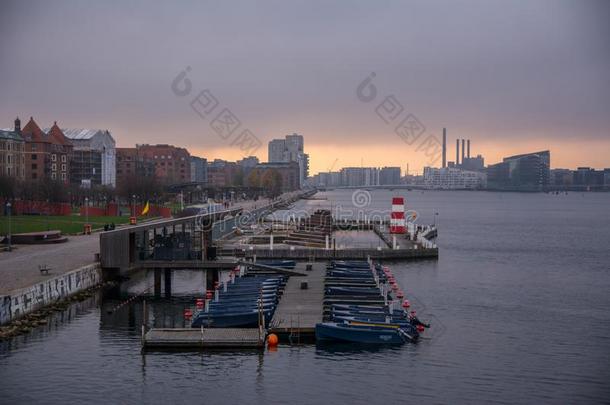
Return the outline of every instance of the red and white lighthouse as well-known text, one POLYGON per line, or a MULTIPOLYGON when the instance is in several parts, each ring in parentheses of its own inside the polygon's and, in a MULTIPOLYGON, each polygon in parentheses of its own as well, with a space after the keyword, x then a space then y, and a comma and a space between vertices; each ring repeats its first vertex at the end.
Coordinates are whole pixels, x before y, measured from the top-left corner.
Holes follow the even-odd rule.
POLYGON ((390 222, 390 234, 404 234, 406 227, 405 217, 404 198, 402 197, 392 197, 392 206, 390 222))

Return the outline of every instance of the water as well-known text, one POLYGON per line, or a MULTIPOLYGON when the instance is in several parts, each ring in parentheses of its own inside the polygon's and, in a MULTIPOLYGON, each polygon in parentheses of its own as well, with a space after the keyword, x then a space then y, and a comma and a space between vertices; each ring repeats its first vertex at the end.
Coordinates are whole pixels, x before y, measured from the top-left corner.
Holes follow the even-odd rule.
MULTIPOLYGON (((137 293, 150 286, 150 277, 142 273, 116 291, 107 291, 56 316, 48 326, 0 345, 0 403, 199 403, 353 403, 516 403, 598 403, 610 401, 610 194, 580 194, 558 195, 468 192, 404 192, 408 207, 418 212, 418 223, 439 223, 440 260, 392 264, 393 272, 422 318, 431 320, 430 339, 399 348, 369 349, 349 347, 281 346, 274 352, 140 353, 139 328, 141 304, 128 305, 109 315, 108 310, 120 302, 120 294, 137 293)), ((183 298, 153 302, 155 325, 182 326, 183 298)), ((352 191, 335 191, 320 194, 330 199, 302 201, 296 208, 310 210, 332 204, 350 208, 352 191)), ((203 290, 204 275, 186 272, 174 276, 174 289, 190 296, 203 290)), ((399 192, 373 191, 371 204, 362 208, 371 211, 386 210, 391 196, 399 192)))

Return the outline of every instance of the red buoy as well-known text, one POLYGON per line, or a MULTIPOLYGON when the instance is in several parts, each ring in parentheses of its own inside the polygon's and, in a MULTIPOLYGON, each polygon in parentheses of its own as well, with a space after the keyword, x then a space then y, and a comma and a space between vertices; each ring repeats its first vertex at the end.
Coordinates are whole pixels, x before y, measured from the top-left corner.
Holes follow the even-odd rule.
POLYGON ((400 299, 404 298, 404 294, 403 292, 399 290, 396 294, 396 297, 400 299))
POLYGON ((184 310, 184 317, 187 318, 187 319, 192 317, 192 310, 188 308, 184 310))
POLYGON ((423 332, 425 330, 424 326, 420 325, 416 325, 418 326, 416 328, 418 332, 423 332))
POLYGON ((408 300, 404 300, 403 304, 402 305, 403 308, 409 308, 410 306, 410 302, 408 300))

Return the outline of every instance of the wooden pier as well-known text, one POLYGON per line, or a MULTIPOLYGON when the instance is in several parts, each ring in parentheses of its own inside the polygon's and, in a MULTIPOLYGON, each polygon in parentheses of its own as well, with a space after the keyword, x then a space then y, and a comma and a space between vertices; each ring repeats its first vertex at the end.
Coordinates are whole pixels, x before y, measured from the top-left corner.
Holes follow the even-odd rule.
POLYGON ((217 348, 260 348, 264 347, 264 341, 265 337, 264 330, 261 334, 258 328, 161 328, 157 329, 151 329, 145 333, 142 339, 143 348, 188 349, 217 348))
POLYGON ((297 263, 296 270, 307 275, 303 277, 293 276, 289 278, 282 297, 279 303, 269 326, 270 332, 277 334, 281 338, 293 341, 310 340, 315 337, 315 327, 316 323, 322 322, 323 316, 324 284, 326 268, 326 262, 316 263, 297 263), (307 265, 311 265, 311 270, 306 270, 307 265), (305 282, 307 288, 301 288, 305 282))

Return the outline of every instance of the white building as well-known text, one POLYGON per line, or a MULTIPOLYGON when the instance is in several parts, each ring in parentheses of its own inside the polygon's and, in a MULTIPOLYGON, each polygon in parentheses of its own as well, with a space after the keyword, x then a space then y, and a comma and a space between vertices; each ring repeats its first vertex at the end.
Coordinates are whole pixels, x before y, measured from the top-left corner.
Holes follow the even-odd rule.
POLYGON ((481 189, 486 187, 487 177, 485 173, 473 171, 468 171, 455 168, 440 168, 424 167, 424 183, 427 188, 434 189, 449 189, 453 190, 458 189, 481 189))
MULTIPOLYGON (((73 153, 70 177, 72 182, 84 185, 98 184, 116 187, 116 144, 114 139, 108 130, 95 129, 69 129, 61 128, 64 135, 69 139, 73 146, 73 153)), ((50 131, 46 127, 45 132, 50 131)))

